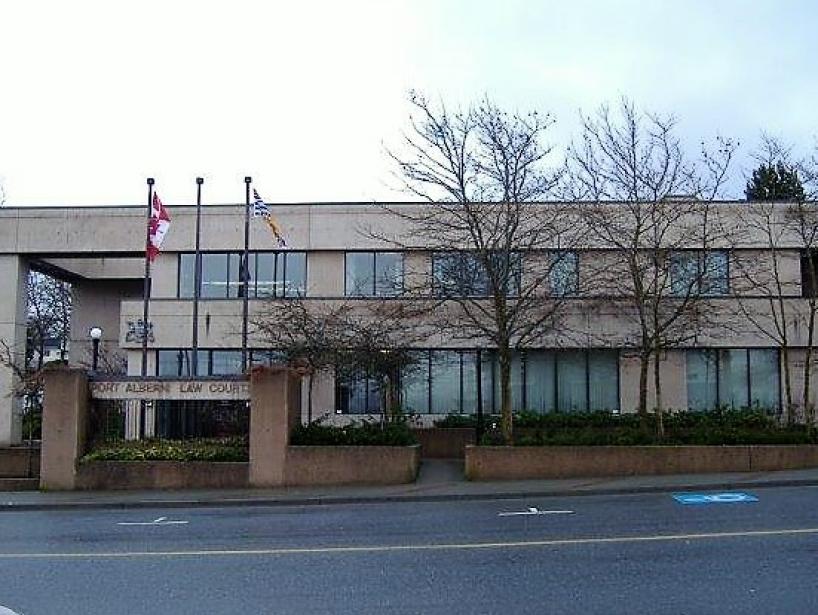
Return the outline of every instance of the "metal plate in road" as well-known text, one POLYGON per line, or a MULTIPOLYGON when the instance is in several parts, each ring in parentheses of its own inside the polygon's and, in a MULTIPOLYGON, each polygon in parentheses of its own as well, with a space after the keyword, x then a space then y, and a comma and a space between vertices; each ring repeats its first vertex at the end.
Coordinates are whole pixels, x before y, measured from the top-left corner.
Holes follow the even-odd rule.
POLYGON ((683 493, 673 494, 672 498, 679 503, 685 505, 729 504, 736 503, 747 503, 758 502, 758 498, 752 494, 741 492, 723 492, 719 493, 712 493, 708 494, 698 493, 683 493))

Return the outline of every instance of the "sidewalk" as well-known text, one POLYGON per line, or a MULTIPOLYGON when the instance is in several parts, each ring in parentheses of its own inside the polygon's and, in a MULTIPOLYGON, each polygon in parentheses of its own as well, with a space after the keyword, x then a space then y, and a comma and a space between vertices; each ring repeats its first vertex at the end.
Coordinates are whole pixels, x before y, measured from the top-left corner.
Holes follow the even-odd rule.
POLYGON ((513 499, 534 497, 600 495, 687 491, 703 491, 791 486, 818 486, 818 468, 775 472, 652 476, 482 482, 470 482, 463 479, 462 460, 425 460, 416 483, 403 485, 377 486, 301 487, 269 489, 160 491, 0 492, 0 512, 93 509, 214 507, 235 506, 284 506, 461 500, 513 499))

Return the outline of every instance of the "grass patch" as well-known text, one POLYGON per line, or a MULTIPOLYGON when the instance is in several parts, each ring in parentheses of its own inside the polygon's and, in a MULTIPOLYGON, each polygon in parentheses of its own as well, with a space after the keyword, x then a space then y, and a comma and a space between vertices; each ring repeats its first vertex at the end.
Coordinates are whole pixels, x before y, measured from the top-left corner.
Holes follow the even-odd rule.
POLYGON ((80 462, 97 461, 170 461, 247 462, 249 457, 248 439, 240 437, 236 438, 209 438, 185 440, 148 439, 144 440, 107 440, 100 443, 82 458, 80 462))

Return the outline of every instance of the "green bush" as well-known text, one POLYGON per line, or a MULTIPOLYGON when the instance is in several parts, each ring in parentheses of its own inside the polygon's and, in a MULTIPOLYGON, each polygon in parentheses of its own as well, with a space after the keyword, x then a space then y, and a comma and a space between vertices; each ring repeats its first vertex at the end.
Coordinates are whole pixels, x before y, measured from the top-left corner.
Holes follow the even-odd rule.
MULTIPOLYGON (((462 414, 450 414, 441 419, 433 420, 433 426, 441 428, 475 428, 477 425, 477 415, 475 414, 468 415, 462 414)), ((487 415, 484 415, 484 424, 490 424, 491 420, 497 420, 497 416, 493 418, 487 415)))
MULTIPOLYGON (((781 426, 773 414, 757 409, 738 410, 719 408, 709 412, 677 412, 664 414, 665 438, 660 441, 656 435, 656 417, 652 414, 648 415, 645 426, 637 414, 618 415, 608 412, 538 414, 524 411, 514 417, 514 444, 522 446, 561 445, 703 445, 802 444, 818 443, 818 438, 803 425, 781 426)), ((492 429, 485 434, 481 444, 503 444, 499 429, 492 429)))
POLYGON ((383 426, 379 423, 370 421, 356 422, 343 426, 333 426, 324 424, 320 419, 307 425, 298 426, 291 435, 291 445, 324 445, 347 446, 373 445, 404 446, 417 444, 417 440, 406 422, 387 422, 383 426))
POLYGON ((220 462, 248 461, 248 442, 246 438, 209 438, 207 439, 177 440, 152 439, 128 441, 119 439, 102 441, 83 457, 81 461, 198 461, 220 462))

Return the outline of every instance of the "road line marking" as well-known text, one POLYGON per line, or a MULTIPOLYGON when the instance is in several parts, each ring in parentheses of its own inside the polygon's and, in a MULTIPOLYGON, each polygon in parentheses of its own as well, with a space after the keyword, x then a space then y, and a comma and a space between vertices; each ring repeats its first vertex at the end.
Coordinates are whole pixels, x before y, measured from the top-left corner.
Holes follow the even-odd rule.
POLYGON ((120 522, 116 525, 125 526, 137 526, 180 525, 184 525, 189 523, 188 521, 178 520, 167 520, 167 517, 160 517, 150 522, 120 522))
POLYGON ((272 548, 266 549, 224 550, 153 551, 82 553, 0 553, 0 559, 81 559, 169 557, 242 556, 323 554, 374 553, 409 551, 466 550, 538 547, 553 547, 579 545, 623 543, 687 541, 749 537, 793 536, 818 534, 818 528, 799 528, 801 529, 766 530, 668 535, 626 536, 591 538, 580 538, 511 542, 463 543, 450 543, 407 545, 272 548))
POLYGON ((513 512, 502 512, 497 515, 501 517, 514 516, 540 515, 561 514, 574 514, 574 511, 570 510, 540 510, 535 507, 529 507, 527 511, 513 512))

